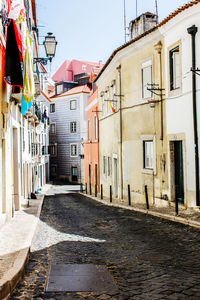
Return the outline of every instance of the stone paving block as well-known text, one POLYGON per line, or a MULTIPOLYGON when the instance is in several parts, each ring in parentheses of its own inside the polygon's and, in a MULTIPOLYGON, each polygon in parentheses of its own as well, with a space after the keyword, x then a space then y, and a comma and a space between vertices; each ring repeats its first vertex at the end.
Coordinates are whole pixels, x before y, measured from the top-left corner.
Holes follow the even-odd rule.
POLYGON ((86 299, 97 299, 103 295, 112 299, 145 300, 168 299, 189 300, 200 299, 200 292, 198 288, 200 264, 199 256, 200 250, 200 233, 198 229, 152 216, 121 208, 110 206, 106 206, 80 195, 73 194, 67 195, 48 196, 45 200, 41 217, 41 221, 59 232, 91 238, 90 242, 76 241, 64 241, 57 239, 59 235, 53 237, 44 232, 41 226, 38 232, 35 246, 44 239, 51 239, 52 246, 31 253, 31 258, 34 263, 28 269, 25 275, 25 279, 15 291, 22 295, 27 291, 30 300, 37 296, 47 300, 49 296, 55 299, 59 296, 68 297, 75 299, 85 299, 80 293, 45 293, 44 290, 49 268, 52 262, 64 264, 90 264, 107 265, 119 289, 118 294, 111 294, 103 292, 88 294, 86 299), (106 240, 100 243, 95 240, 106 240), (184 290, 188 294, 183 294, 184 290), (29 281, 30 277, 34 279, 29 281))

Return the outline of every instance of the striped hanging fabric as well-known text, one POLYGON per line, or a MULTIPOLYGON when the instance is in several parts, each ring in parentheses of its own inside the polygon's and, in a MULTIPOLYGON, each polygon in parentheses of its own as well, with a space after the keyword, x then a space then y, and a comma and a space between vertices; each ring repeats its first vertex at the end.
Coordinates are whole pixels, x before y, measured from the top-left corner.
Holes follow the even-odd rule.
POLYGON ((22 92, 24 99, 26 103, 30 102, 33 98, 35 93, 34 74, 33 67, 33 63, 32 44, 32 38, 28 31, 27 30, 26 44, 26 48, 24 60, 24 87, 22 92))

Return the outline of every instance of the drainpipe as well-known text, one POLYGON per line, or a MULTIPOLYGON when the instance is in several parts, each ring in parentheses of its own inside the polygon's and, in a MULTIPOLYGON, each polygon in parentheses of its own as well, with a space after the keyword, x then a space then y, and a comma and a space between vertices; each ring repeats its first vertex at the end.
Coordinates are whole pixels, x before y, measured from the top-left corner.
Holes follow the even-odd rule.
POLYGON ((122 94, 121 81, 121 65, 116 69, 118 70, 119 78, 119 105, 120 103, 119 107, 120 121, 120 174, 121 196, 121 200, 123 200, 123 174, 122 157, 122 96, 121 92, 122 94))
MULTIPOLYGON (((197 119, 197 113, 196 94, 196 76, 195 72, 192 72, 192 86, 193 106, 193 118, 194 132, 194 136, 195 156, 195 167, 196 187, 196 205, 198 206, 200 205, 199 196, 199 158, 198 139, 197 119)), ((192 40, 192 70, 195 70, 196 68, 196 61, 195 42, 195 37, 198 30, 198 28, 194 25, 187 29, 189 35, 190 33, 192 40)))

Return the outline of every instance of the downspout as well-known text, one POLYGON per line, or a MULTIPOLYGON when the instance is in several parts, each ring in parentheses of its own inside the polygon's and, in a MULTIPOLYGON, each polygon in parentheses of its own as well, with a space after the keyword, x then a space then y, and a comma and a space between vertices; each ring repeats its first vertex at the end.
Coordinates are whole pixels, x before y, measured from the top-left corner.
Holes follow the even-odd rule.
MULTIPOLYGON (((197 119, 197 112, 196 93, 196 75, 194 71, 192 73, 192 86, 193 106, 193 117, 194 133, 194 137, 195 157, 195 167, 196 187, 196 205, 198 206, 200 205, 199 196, 199 155, 198 138, 197 119)), ((194 25, 187 29, 188 32, 191 36, 192 40, 192 70, 195 70, 196 68, 196 64, 195 37, 198 30, 198 28, 194 25)))
POLYGON ((121 92, 122 94, 121 81, 121 65, 116 69, 118 70, 119 78, 119 106, 120 122, 120 181, 121 189, 120 187, 121 196, 121 200, 123 200, 123 174, 122 157, 122 96, 121 92))

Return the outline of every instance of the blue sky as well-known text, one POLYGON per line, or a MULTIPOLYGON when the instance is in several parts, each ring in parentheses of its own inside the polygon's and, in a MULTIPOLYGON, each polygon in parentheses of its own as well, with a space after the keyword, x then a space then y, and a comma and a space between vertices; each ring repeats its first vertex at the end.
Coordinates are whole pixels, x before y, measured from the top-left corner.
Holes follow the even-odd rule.
MULTIPOLYGON (((56 56, 53 60, 51 76, 66 59, 76 59, 90 61, 97 61, 101 60, 105 63, 113 51, 115 49, 124 43, 124 0, 36 0, 37 6, 37 16, 40 39, 41 45, 47 32, 53 32, 58 42, 56 56)), ((176 9, 186 3, 186 0, 157 0, 158 4, 159 22, 176 9)), ((138 15, 148 11, 155 13, 155 0, 138 0, 138 15)), ((136 0, 126 0, 127 27, 131 20, 135 19, 136 15, 136 0)), ((43 46, 40 46, 40 55, 44 56, 43 46)))

